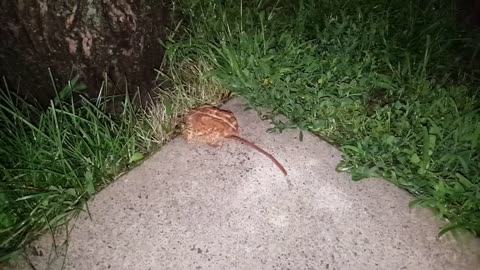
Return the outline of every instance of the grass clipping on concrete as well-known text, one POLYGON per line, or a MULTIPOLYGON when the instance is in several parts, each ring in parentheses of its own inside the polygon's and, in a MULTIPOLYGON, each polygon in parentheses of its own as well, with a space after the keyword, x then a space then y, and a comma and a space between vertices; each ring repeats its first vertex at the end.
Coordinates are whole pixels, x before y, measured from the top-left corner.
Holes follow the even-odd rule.
POLYGON ((65 225, 82 211, 88 199, 123 172, 133 166, 172 137, 181 115, 192 106, 206 103, 218 104, 227 93, 215 80, 204 76, 208 71, 207 66, 199 62, 182 61, 177 63, 172 63, 168 71, 159 74, 163 81, 168 81, 173 88, 166 90, 159 86, 156 90, 156 105, 147 109, 141 109, 126 97, 121 100, 122 112, 114 114, 108 113, 108 105, 112 102, 112 98, 103 98, 101 94, 93 100, 82 97, 79 101, 73 102, 71 93, 81 91, 84 87, 73 79, 59 94, 46 110, 28 104, 9 91, 6 86, 2 89, 0 99, 0 177, 0 261, 6 260, 21 251, 24 246, 41 233, 52 231, 58 226, 65 225))
POLYGON ((336 144, 343 153, 343 160, 336 169, 350 172, 354 180, 372 177, 382 177, 409 191, 416 197, 411 206, 419 205, 429 207, 450 222, 438 233, 465 230, 478 236, 480 232, 480 110, 478 78, 479 70, 475 61, 479 37, 456 28, 454 1, 382 1, 368 0, 340 1, 200 1, 180 2, 179 9, 185 19, 185 35, 169 44, 178 58, 195 56, 215 68, 211 73, 232 91, 248 99, 252 105, 270 108, 270 116, 284 114, 289 122, 274 121, 275 129, 296 128, 313 132, 336 144))

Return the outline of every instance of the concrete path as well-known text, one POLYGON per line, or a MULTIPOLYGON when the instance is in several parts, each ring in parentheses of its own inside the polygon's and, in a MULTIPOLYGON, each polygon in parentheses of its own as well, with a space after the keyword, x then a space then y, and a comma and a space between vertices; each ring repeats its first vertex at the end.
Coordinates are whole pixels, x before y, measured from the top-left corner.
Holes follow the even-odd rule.
MULTIPOLYGON (((261 120, 253 110, 244 111, 243 101, 236 99, 229 102, 225 107, 235 112, 244 136, 253 140, 270 152, 285 166, 289 174, 285 178, 269 159, 250 148, 233 140, 220 149, 186 144, 182 138, 175 139, 138 167, 99 193, 90 204, 92 221, 85 214, 78 220, 71 235, 65 269, 91 270, 96 269, 143 270, 170 269, 174 270, 189 269, 350 269, 354 270, 389 269, 443 269, 456 270, 480 269, 479 246, 477 240, 458 245, 449 238, 436 239, 440 222, 425 209, 410 210, 407 206, 412 197, 385 181, 375 179, 353 182, 347 174, 335 172, 335 167, 340 160, 340 153, 333 147, 309 134, 304 134, 303 143, 298 140, 298 131, 289 131, 279 134, 265 133, 269 123, 261 120)), ((46 262, 49 256, 48 236, 37 243, 37 256, 30 257, 37 269, 46 269, 46 262)), ((49 269, 60 269, 63 257, 54 255, 49 269)))

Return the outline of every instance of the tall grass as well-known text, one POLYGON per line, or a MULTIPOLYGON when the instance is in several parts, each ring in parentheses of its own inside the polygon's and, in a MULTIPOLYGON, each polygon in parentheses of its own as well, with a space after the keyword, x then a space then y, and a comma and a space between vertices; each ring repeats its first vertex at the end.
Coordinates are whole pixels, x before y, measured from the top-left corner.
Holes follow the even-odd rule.
POLYGON ((121 115, 109 115, 106 111, 107 100, 99 99, 92 101, 84 97, 77 103, 70 98, 73 91, 80 90, 74 79, 53 101, 46 111, 26 103, 7 89, 1 90, 0 103, 0 165, 1 174, 0 189, 0 238, 1 256, 7 255, 13 250, 23 245, 41 231, 55 227, 71 218, 71 212, 78 210, 80 205, 127 166, 141 157, 142 153, 149 152, 142 139, 138 137, 135 130, 139 120, 129 99, 125 98, 121 115))
POLYGON ((290 121, 284 122, 275 121, 276 129, 295 128, 311 131, 336 144, 343 153, 343 159, 337 170, 349 171, 355 180, 371 177, 383 177, 414 194, 416 198, 411 205, 429 206, 450 222, 439 232, 442 234, 452 229, 469 231, 476 235, 480 234, 480 123, 477 70, 474 61, 479 39, 456 26, 454 1, 368 1, 364 0, 340 1, 200 1, 179 2, 181 12, 186 18, 184 35, 169 43, 171 57, 201 59, 215 68, 211 74, 234 92, 247 98, 252 105, 270 108, 270 116, 283 113, 290 121))
POLYGON ((229 94, 215 79, 204 76, 208 71, 208 66, 199 62, 192 63, 188 61, 168 63, 168 67, 158 71, 159 81, 168 84, 170 88, 164 89, 160 83, 155 90, 155 106, 141 108, 126 95, 122 97, 103 97, 101 88, 98 98, 92 99, 79 95, 79 99, 73 100, 73 94, 78 95, 85 87, 75 79, 69 82, 45 110, 24 101, 5 86, 0 93, 0 261, 4 261, 22 252, 24 246, 41 234, 54 232, 56 227, 66 225, 82 211, 87 211, 86 203, 88 199, 118 176, 142 160, 144 156, 152 153, 173 136, 182 114, 191 107, 205 103, 217 104, 229 94), (112 113, 111 104, 121 104, 120 112, 112 113))

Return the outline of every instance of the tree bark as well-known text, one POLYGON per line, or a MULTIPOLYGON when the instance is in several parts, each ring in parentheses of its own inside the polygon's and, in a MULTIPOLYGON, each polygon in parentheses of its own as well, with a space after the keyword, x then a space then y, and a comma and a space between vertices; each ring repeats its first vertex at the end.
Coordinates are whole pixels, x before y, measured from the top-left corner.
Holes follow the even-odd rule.
POLYGON ((18 89, 20 94, 36 98, 43 105, 48 105, 49 101, 55 94, 49 73, 49 67, 59 88, 65 86, 68 80, 80 74, 80 80, 87 85, 89 95, 97 95, 106 76, 108 76, 110 93, 125 93, 126 89, 131 93, 139 89, 143 97, 152 88, 155 75, 155 68, 159 68, 164 52, 159 42, 165 37, 168 24, 168 11, 165 0, 0 0, 0 75, 5 76, 11 87, 18 89))
POLYGON ((464 21, 466 23, 470 26, 473 26, 477 31, 480 30, 480 1, 478 0, 459 0, 456 2, 460 5, 461 14, 459 14, 464 21))

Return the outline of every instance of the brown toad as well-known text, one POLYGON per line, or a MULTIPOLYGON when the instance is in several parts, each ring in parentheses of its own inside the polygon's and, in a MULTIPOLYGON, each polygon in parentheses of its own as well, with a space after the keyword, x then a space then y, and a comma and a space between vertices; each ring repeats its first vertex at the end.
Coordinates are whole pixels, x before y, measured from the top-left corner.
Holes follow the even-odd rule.
POLYGON ((224 139, 232 138, 250 146, 270 158, 285 176, 287 173, 283 166, 270 154, 253 143, 241 137, 240 136, 238 122, 234 115, 231 111, 221 109, 213 106, 206 105, 195 108, 188 112, 185 118, 185 124, 182 132, 188 143, 205 143, 214 147, 220 147, 224 144, 224 139))

